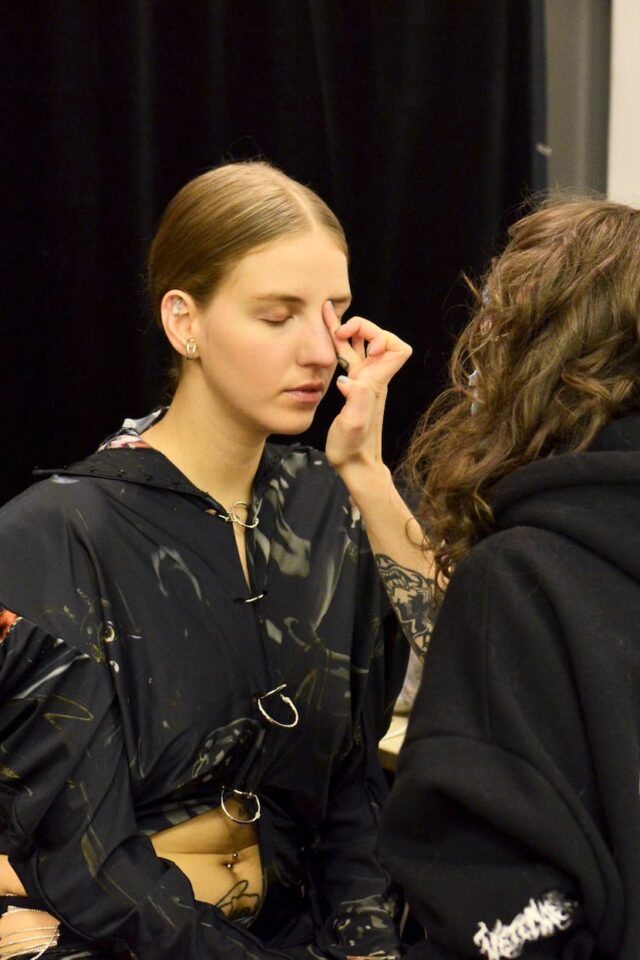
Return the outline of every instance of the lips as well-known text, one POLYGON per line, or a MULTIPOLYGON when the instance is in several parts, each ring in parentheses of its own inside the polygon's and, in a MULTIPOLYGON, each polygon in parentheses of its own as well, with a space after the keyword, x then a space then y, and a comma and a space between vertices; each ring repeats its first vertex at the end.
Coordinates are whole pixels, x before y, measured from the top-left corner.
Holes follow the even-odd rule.
POLYGON ((322 398, 325 391, 325 384, 321 381, 314 381, 301 384, 284 391, 286 395, 302 403, 318 403, 322 398))

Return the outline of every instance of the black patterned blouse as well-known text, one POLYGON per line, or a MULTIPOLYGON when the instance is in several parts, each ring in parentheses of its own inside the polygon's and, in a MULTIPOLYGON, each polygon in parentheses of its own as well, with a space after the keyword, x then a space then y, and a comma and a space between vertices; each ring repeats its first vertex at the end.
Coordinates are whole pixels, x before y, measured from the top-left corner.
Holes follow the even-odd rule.
POLYGON ((375 751, 404 671, 406 651, 385 599, 362 525, 345 489, 321 453, 309 448, 267 446, 255 481, 252 513, 260 522, 245 538, 251 585, 247 588, 230 523, 217 501, 195 487, 164 457, 138 439, 155 416, 130 422, 97 453, 35 485, 0 511, 0 811, 2 818, 0 844, 27 890, 77 935, 131 950, 139 960, 242 960, 281 956, 398 956, 393 903, 376 851, 378 809, 385 790, 375 751), (249 926, 230 921, 214 906, 195 900, 189 881, 176 865, 155 855, 149 836, 214 808, 234 789, 252 795, 264 873, 264 901, 249 926), (286 725, 298 711, 297 726, 275 726, 259 709, 286 725))

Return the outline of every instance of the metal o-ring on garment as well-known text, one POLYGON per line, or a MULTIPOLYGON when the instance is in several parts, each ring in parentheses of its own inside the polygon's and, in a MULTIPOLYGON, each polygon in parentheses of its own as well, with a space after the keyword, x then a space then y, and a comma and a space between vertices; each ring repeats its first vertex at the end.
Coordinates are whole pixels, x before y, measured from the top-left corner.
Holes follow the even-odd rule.
POLYGON ((240 824, 248 824, 256 822, 261 817, 261 806, 259 798, 256 794, 250 791, 244 791, 233 788, 222 787, 220 798, 220 804, 222 809, 226 816, 234 822, 240 824), (250 798, 254 801, 255 807, 255 811, 253 816, 249 818, 239 818, 232 814, 225 804, 225 793, 230 793, 240 798, 244 801, 250 798))
POLYGON ((252 504, 246 501, 242 501, 238 500, 233 502, 230 508, 224 513, 214 507, 210 507, 206 512, 217 517, 221 520, 227 523, 235 524, 246 529, 255 529, 259 524, 259 519, 260 503, 256 508, 251 521, 242 519, 236 512, 236 507, 242 507, 246 508, 248 518, 252 504))
POLYGON ((253 529, 257 527, 259 523, 259 517, 255 514, 255 519, 251 522, 242 520, 236 513, 236 507, 240 506, 247 508, 247 516, 251 505, 249 502, 243 501, 235 501, 228 512, 229 515, 228 522, 234 523, 247 529, 253 529))
POLYGON ((299 714, 297 709, 291 698, 280 693, 288 685, 284 683, 257 698, 257 704, 258 708, 267 721, 273 725, 282 728, 292 728, 298 725, 299 719, 299 714), (281 701, 291 709, 293 717, 292 722, 287 723, 279 721, 271 716, 263 705, 262 701, 275 694, 279 694, 281 701))

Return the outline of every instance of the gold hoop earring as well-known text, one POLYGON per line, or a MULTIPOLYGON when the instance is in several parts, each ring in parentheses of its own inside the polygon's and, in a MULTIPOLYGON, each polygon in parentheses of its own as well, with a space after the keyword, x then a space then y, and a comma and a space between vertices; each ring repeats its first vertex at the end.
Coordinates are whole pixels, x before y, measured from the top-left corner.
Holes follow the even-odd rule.
POLYGON ((198 346, 197 341, 193 338, 188 338, 185 343, 185 354, 187 360, 195 360, 198 356, 198 346))

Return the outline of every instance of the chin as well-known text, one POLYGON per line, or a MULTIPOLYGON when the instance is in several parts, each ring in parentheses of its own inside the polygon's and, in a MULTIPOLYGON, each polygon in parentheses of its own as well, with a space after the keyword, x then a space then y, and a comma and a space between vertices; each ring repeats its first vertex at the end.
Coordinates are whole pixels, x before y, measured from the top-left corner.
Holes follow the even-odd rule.
POLYGON ((278 422, 274 421, 269 427, 269 435, 273 434, 283 436, 295 436, 304 432, 312 426, 315 416, 315 410, 303 416, 283 418, 278 422))

